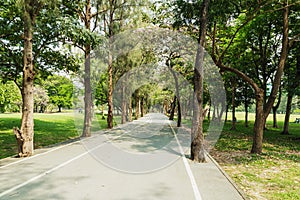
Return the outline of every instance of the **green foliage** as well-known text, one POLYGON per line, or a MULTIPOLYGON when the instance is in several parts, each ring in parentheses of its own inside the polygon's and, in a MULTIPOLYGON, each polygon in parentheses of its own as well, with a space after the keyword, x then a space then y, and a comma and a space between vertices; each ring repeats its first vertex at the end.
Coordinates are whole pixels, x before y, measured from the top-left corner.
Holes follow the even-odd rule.
POLYGON ((108 91, 107 80, 108 77, 106 73, 100 76, 100 79, 96 87, 95 96, 95 104, 96 106, 100 106, 106 104, 107 102, 107 95, 108 91))
POLYGON ((67 78, 62 76, 55 75, 50 77, 43 83, 45 88, 47 91, 49 98, 49 102, 50 102, 58 107, 60 113, 62 108, 71 108, 73 104, 73 85, 70 79, 67 78))
POLYGON ((64 27, 64 28, 60 34, 64 35, 66 36, 65 40, 71 41, 74 45, 75 46, 80 48, 81 49, 86 45, 91 45, 92 49, 96 47, 104 41, 104 37, 99 34, 86 29, 86 28, 82 26, 78 20, 79 19, 69 18, 64 18, 62 22, 62 27, 64 27))
POLYGON ((0 111, 1 113, 8 112, 19 112, 22 104, 22 99, 19 88, 18 88, 14 82, 9 81, 9 82, 4 83, 0 83, 0 111))
MULTIPOLYGON (((45 77, 54 72, 59 70, 74 71, 78 70, 78 59, 72 55, 69 49, 62 47, 66 37, 62 34, 67 27, 63 26, 64 19, 67 17, 54 6, 53 1, 48 1, 39 3, 45 3, 36 19, 34 26, 33 39, 33 46, 35 70, 36 74, 40 74, 45 77)), ((1 0, 0 23, 1 30, 0 31, 0 75, 3 80, 18 80, 21 76, 23 69, 23 19, 22 6, 15 2, 9 1, 1 0)))
POLYGON ((300 57, 299 59, 300 51, 300 43, 296 43, 290 50, 290 54, 287 60, 287 65, 285 69, 284 84, 283 83, 284 88, 287 93, 295 94, 299 93, 300 89, 299 87, 300 85, 300 57))

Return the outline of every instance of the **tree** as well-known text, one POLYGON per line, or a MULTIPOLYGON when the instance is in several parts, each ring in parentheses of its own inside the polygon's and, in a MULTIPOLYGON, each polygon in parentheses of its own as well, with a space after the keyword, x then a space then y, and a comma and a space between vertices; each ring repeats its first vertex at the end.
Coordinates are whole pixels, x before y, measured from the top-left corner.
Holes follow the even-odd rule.
POLYGON ((282 83, 279 88, 279 93, 276 104, 274 104, 272 108, 273 116, 273 128, 278 128, 277 119, 277 111, 281 103, 282 93, 282 83))
POLYGON ((292 105, 292 101, 294 96, 297 92, 297 88, 299 87, 300 83, 300 59, 299 55, 300 51, 300 47, 299 43, 298 43, 291 50, 291 55, 289 59, 287 60, 289 61, 287 67, 285 71, 285 87, 287 91, 287 100, 285 116, 284 125, 283 129, 282 134, 287 135, 289 134, 289 123, 292 105))
POLYGON ((240 101, 244 104, 245 116, 245 127, 249 127, 249 119, 248 121, 249 107, 255 102, 253 102, 255 97, 254 96, 253 90, 251 89, 247 83, 243 82, 241 88, 242 86, 242 91, 240 97, 241 97, 240 101))
POLYGON ((175 54, 171 53, 167 60, 167 66, 171 73, 175 82, 175 96, 171 106, 171 111, 170 120, 173 120, 174 118, 174 114, 176 105, 177 103, 177 116, 178 114, 177 121, 177 127, 181 127, 182 116, 181 115, 181 97, 179 91, 179 85, 178 76, 173 67, 179 64, 180 64, 178 59, 180 58, 180 56, 175 54))
POLYGON ((23 72, 22 95, 23 104, 22 107, 22 114, 21 129, 19 130, 15 128, 14 131, 17 139, 20 144, 19 153, 18 155, 21 157, 32 156, 34 148, 33 146, 34 128, 33 109, 34 111, 34 75, 35 77, 33 58, 33 48, 32 44, 33 36, 33 31, 37 16, 44 5, 43 1, 33 0, 24 0, 24 9, 23 13, 24 29, 24 39, 23 62, 23 72))
MULTIPOLYGON (((239 70, 235 68, 225 66, 222 62, 223 57, 225 54, 225 52, 221 53, 223 54, 217 58, 216 54, 212 55, 213 58, 216 64, 220 69, 225 71, 229 71, 235 74, 241 78, 250 85, 251 85, 255 92, 256 98, 256 113, 254 131, 253 143, 251 153, 258 153, 258 154, 262 153, 263 132, 264 130, 266 120, 271 110, 275 100, 280 84, 288 52, 288 18, 289 8, 285 3, 280 10, 283 11, 283 17, 282 24, 283 22, 282 35, 282 44, 279 62, 275 72, 272 90, 269 97, 268 102, 265 103, 265 92, 263 88, 260 88, 258 84, 251 78, 239 70)), ((216 48, 215 46, 212 48, 216 48)))
POLYGON ((103 73, 100 77, 100 79, 97 85, 95 93, 95 102, 96 106, 101 106, 102 115, 102 119, 105 119, 104 112, 104 105, 107 104, 107 93, 108 89, 107 84, 107 74, 103 73))
POLYGON ((25 0, 16 2, 6 1, 0 5, 4 7, 5 12, 1 14, 0 20, 1 30, 0 50, 1 52, 1 67, 0 74, 4 80, 13 80, 18 86, 21 91, 22 97, 22 117, 20 130, 17 128, 13 128, 19 145, 19 156, 23 157, 33 155, 34 124, 33 118, 34 100, 34 79, 37 74, 46 76, 54 70, 70 69, 74 70, 77 66, 74 58, 67 52, 62 53, 61 49, 57 50, 58 44, 64 39, 60 35, 61 31, 64 27, 56 21, 63 21, 58 9, 54 9, 55 1, 48 2, 43 0, 25 0))
POLYGON ((21 110, 22 101, 20 92, 18 88, 13 81, 9 81, 5 83, 0 83, 0 112, 4 113, 5 112, 20 112, 21 110))
POLYGON ((127 28, 134 28, 138 22, 140 22, 141 9, 136 9, 146 5, 145 0, 142 6, 141 1, 125 0, 121 2, 113 0, 108 0, 105 4, 107 8, 107 12, 104 13, 103 18, 103 31, 105 32, 105 36, 108 38, 108 44, 107 48, 108 50, 108 55, 107 59, 108 63, 108 104, 108 115, 107 120, 108 128, 113 128, 113 97, 114 75, 113 73, 114 69, 113 63, 114 59, 113 50, 114 36, 127 28), (140 13, 140 14, 137 14, 137 10, 140 13))
POLYGON ((81 49, 84 53, 84 71, 83 75, 84 91, 84 124, 82 133, 81 137, 87 137, 91 136, 92 116, 93 104, 91 82, 91 54, 93 50, 101 41, 101 37, 96 32, 99 25, 99 21, 102 13, 106 11, 104 7, 102 11, 102 1, 94 0, 88 0, 86 1, 80 0, 70 2, 66 0, 63 5, 72 13, 76 13, 79 17, 83 25, 78 23, 76 18, 71 18, 71 24, 69 24, 71 31, 67 32, 68 38, 75 46, 81 49), (75 27, 72 23, 76 23, 75 27))
POLYGON ((201 7, 200 26, 199 32, 198 47, 196 58, 195 68, 194 73, 194 94, 195 92, 194 101, 194 110, 192 126, 192 130, 191 155, 191 159, 200 162, 205 162, 204 138, 203 129, 203 74, 204 50, 206 39, 206 34, 209 0, 203 0, 201 7))
MULTIPOLYGON (((289 20, 288 22, 289 9, 297 4, 290 4, 273 1, 229 1, 225 2, 216 0, 211 2, 210 7, 208 26, 208 32, 209 39, 207 48, 210 52, 215 63, 220 69, 222 73, 226 71, 233 73, 241 78, 245 82, 249 84, 255 92, 256 100, 256 116, 253 141, 251 153, 262 153, 262 142, 266 119, 269 114, 277 95, 288 51, 288 38, 289 20), (250 42, 244 38, 255 34, 256 39, 252 42, 260 41, 257 44, 263 47, 259 49, 260 60, 258 60, 259 68, 263 72, 270 63, 266 61, 267 57, 275 56, 279 54, 277 63, 271 63, 275 67, 272 73, 272 90, 267 101, 265 97, 266 91, 263 89, 265 84, 261 84, 257 78, 252 78, 253 73, 244 71, 245 67, 241 68, 236 67, 235 60, 240 60, 241 56, 246 57, 244 53, 251 51, 251 47, 247 46, 242 48, 235 48, 235 44, 239 43, 239 37, 245 41, 250 42), (269 20, 274 18, 270 13, 280 15, 282 12, 284 16, 277 19, 281 19, 280 23, 276 23, 274 29, 276 33, 281 32, 281 46, 271 54, 266 54, 265 47, 270 44, 270 34, 266 41, 262 42, 262 29, 258 28, 254 28, 250 34, 245 34, 244 30, 250 25, 256 23, 256 19, 269 20), (238 59, 232 59, 233 57, 238 59)), ((180 7, 179 12, 175 10, 177 19, 175 23, 177 25, 193 35, 197 29, 195 25, 201 18, 198 10, 194 8, 197 2, 188 4, 184 1, 178 0, 180 7)), ((272 34, 272 42, 279 40, 272 34)), ((274 24, 270 23, 273 31, 274 24)), ((267 76, 262 76, 266 79, 267 76)), ((270 27, 270 25, 265 27, 270 27)))
POLYGON ((230 83, 231 81, 232 92, 231 90, 232 94, 231 98, 232 102, 231 104, 232 106, 232 125, 231 130, 236 130, 236 121, 237 121, 235 113, 236 105, 236 91, 237 85, 236 81, 237 82, 235 77, 231 77, 230 83))
POLYGON ((58 112, 62 112, 62 108, 71 108, 73 103, 73 85, 71 81, 67 78, 62 76, 54 75, 45 80, 44 85, 47 91, 49 98, 50 103, 57 106, 58 108, 58 112))
POLYGON ((34 111, 37 112, 44 113, 47 106, 49 102, 49 97, 47 93, 46 89, 45 89, 40 86, 36 85, 34 88, 34 107, 35 107, 34 111), (41 109, 38 109, 39 108, 41 109))

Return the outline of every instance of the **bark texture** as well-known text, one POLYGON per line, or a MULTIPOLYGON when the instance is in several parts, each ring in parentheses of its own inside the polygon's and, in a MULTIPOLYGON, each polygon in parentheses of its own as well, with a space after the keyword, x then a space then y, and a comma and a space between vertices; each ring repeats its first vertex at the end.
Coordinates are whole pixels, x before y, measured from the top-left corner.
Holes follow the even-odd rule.
POLYGON ((292 103, 293 96, 290 92, 288 95, 286 107, 286 112, 285 117, 284 126, 282 134, 284 135, 288 135, 289 133, 289 122, 291 113, 292 103))
MULTIPOLYGON (((85 56, 85 64, 84 85, 85 89, 84 102, 84 126, 82 135, 83 137, 87 137, 91 136, 92 116, 92 109, 93 105, 92 100, 91 79, 91 71, 90 64, 91 66, 90 58, 91 50, 91 46, 90 44, 86 44, 84 48, 85 56)), ((91 25, 91 20, 92 16, 91 9, 91 2, 92 1, 88 0, 86 2, 86 6, 85 13, 83 21, 85 22, 85 28, 90 31, 91 25)))
POLYGON ((200 30, 198 42, 198 48, 196 58, 194 74, 194 108, 192 128, 191 132, 192 136, 191 147, 191 159, 197 162, 205 162, 205 150, 204 146, 203 123, 203 69, 204 55, 204 51, 206 32, 207 16, 208 10, 209 0, 205 0, 202 2, 201 9, 202 13, 200 25, 200 30))
POLYGON ((34 136, 34 119, 33 115, 34 107, 34 75, 35 77, 33 58, 33 31, 36 18, 42 6, 40 2, 36 0, 24 0, 24 14, 23 18, 24 22, 24 35, 23 64, 23 79, 21 93, 22 91, 22 99, 23 103, 22 108, 22 113, 21 130, 14 128, 14 133, 15 133, 18 145, 18 156, 23 157, 31 156, 34 151, 34 142, 33 144, 34 136))
POLYGON ((234 77, 231 79, 232 91, 232 125, 231 130, 236 130, 236 122, 237 120, 236 121, 235 108, 236 107, 235 104, 236 86, 236 81, 234 77))

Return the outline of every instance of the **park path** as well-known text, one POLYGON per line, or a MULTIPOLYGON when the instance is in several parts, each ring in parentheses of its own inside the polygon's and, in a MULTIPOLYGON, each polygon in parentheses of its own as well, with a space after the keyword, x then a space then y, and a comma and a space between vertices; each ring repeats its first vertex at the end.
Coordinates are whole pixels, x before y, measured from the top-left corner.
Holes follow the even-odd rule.
POLYGON ((163 114, 148 114, 147 116, 131 123, 119 126, 112 130, 98 133, 87 139, 51 148, 38 150, 35 156, 23 159, 9 158, 0 160, 0 199, 7 200, 15 199, 22 200, 37 200, 41 199, 66 200, 84 199, 107 200, 187 200, 191 199, 202 200, 242 200, 243 198, 239 192, 228 179, 208 154, 207 163, 200 164, 192 162, 184 156, 189 150, 189 133, 183 129, 172 128, 172 124, 163 114))

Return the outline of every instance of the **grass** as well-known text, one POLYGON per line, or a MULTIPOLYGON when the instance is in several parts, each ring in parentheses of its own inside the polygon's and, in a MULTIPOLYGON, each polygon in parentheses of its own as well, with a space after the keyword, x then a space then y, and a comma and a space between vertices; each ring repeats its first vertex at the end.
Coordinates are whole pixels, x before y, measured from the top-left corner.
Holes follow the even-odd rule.
MULTIPOLYGON (((231 124, 229 123, 225 124, 222 134, 214 149, 211 153, 223 168, 234 180, 245 193, 249 199, 268 199, 281 200, 285 199, 292 200, 300 199, 300 192, 299 188, 300 182, 300 145, 299 141, 300 135, 300 124, 290 123, 290 131, 291 135, 281 135, 283 124, 283 120, 284 115, 279 115, 278 118, 280 120, 278 124, 280 128, 276 129, 272 127, 272 121, 268 120, 267 124, 268 130, 265 131, 264 136, 264 140, 263 153, 260 155, 249 154, 252 145, 253 123, 253 118, 249 125, 249 128, 244 127, 244 123, 240 120, 237 124, 237 130, 235 131, 230 130, 231 124)), ((292 116, 291 121, 294 121, 295 118, 300 116, 292 116)))
MULTIPOLYGON (((82 129, 83 125, 83 114, 78 114, 71 112, 65 113, 35 113, 34 116, 35 120, 34 121, 35 127, 34 125, 35 132, 34 139, 34 143, 35 149, 45 147, 66 141, 72 139, 78 138, 81 134, 82 129)), ((16 114, 0 114, 0 159, 3 158, 15 155, 17 154, 17 147, 15 137, 12 130, 13 127, 20 127, 21 114, 16 114)), ((92 131, 97 131, 103 129, 107 127, 105 119, 96 114, 97 120, 93 120, 92 131)), ((119 121, 119 117, 116 117, 116 120, 119 121)))

